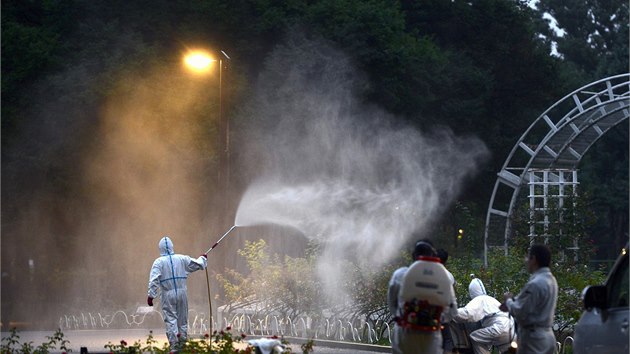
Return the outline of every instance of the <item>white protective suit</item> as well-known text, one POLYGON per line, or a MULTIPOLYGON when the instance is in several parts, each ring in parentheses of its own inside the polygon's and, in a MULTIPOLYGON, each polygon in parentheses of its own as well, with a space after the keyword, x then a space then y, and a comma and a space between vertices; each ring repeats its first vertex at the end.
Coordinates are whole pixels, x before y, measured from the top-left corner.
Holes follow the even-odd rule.
POLYGON ((501 303, 497 300, 487 294, 482 282, 479 278, 474 278, 469 285, 469 295, 472 300, 464 307, 458 309, 457 314, 453 320, 458 323, 469 322, 476 322, 481 321, 481 328, 470 333, 470 336, 475 354, 490 354, 491 345, 497 347, 500 353, 507 351, 514 335, 514 328, 513 321, 507 314, 499 309, 501 303))
POLYGON ((169 237, 165 236, 159 242, 160 257, 155 260, 151 268, 148 286, 148 296, 152 298, 157 298, 159 288, 161 291, 161 300, 162 312, 166 328, 166 334, 172 349, 175 349, 178 342, 178 338, 183 341, 187 339, 188 307, 186 282, 188 274, 198 270, 206 269, 207 263, 207 259, 203 255, 195 259, 188 256, 174 253, 173 243, 169 237))
POLYGON ((281 341, 276 339, 262 338, 258 338, 260 339, 249 340, 248 343, 256 348, 263 354, 275 354, 284 353, 287 348, 283 345, 281 341))
POLYGON ((518 354, 524 354, 534 353, 539 354, 553 354, 555 349, 556 343, 555 337, 552 329, 556 306, 558 293, 558 286, 555 278, 548 267, 542 267, 532 273, 528 282, 517 296, 513 299, 506 299, 506 305, 510 314, 515 318, 518 325, 518 354))
MULTIPOLYGON (((392 342, 392 353, 397 354, 425 354, 442 353, 442 345, 443 343, 441 331, 424 332, 420 331, 415 331, 403 328, 402 329, 397 323, 394 327, 392 342)), ((394 272, 390 280, 388 287, 388 306, 391 314, 395 317, 399 316, 402 311, 403 300, 399 297, 404 276, 410 267, 401 267, 394 272)), ((449 297, 450 306, 443 309, 442 323, 449 321, 455 315, 457 308, 456 298, 453 287, 450 287, 450 293, 444 295, 449 297)), ((450 277, 447 283, 452 284, 450 277)))

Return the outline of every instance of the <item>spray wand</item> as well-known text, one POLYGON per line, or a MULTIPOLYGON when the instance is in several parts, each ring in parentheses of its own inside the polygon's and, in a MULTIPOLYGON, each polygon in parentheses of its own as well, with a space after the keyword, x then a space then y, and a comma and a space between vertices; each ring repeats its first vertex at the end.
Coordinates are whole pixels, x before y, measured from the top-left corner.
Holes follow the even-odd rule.
MULTIPOLYGON (((209 315, 209 333, 213 333, 212 326, 212 313, 211 298, 210 287, 208 269, 206 266, 206 271, 207 289, 208 293, 209 315)), ((206 255, 220 243, 230 232, 236 228, 236 225, 234 225, 214 244, 203 254, 206 255)))
POLYGON ((237 227, 238 226, 234 225, 214 244, 203 254, 207 254, 206 255, 220 243, 229 233, 237 227))

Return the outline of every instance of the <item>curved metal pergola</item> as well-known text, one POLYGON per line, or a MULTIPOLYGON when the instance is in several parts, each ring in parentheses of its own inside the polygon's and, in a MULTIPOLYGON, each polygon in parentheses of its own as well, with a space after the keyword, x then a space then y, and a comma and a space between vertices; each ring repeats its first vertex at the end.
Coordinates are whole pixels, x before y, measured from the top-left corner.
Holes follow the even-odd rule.
POLYGON ((536 119, 519 139, 511 151, 498 175, 488 207, 484 235, 484 265, 487 265, 487 255, 489 247, 502 247, 508 253, 508 241, 511 231, 511 221, 519 194, 522 186, 527 185, 532 171, 545 170, 552 174, 558 170, 576 171, 579 163, 589 148, 611 129, 630 117, 630 72, 596 81, 569 94, 550 107, 536 119))

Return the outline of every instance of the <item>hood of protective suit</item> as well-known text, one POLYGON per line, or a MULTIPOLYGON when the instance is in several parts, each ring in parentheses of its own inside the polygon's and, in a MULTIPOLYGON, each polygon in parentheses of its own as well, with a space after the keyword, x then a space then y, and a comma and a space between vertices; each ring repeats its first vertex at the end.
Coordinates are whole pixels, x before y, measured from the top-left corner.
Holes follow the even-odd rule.
POLYGON ((163 256, 170 255, 174 254, 174 247, 173 243, 169 237, 167 236, 162 237, 159 242, 159 247, 160 255, 163 256))
POLYGON ((469 294, 471 299, 473 299, 478 296, 483 295, 487 295, 485 288, 482 281, 480 279, 476 278, 470 282, 469 287, 469 294))

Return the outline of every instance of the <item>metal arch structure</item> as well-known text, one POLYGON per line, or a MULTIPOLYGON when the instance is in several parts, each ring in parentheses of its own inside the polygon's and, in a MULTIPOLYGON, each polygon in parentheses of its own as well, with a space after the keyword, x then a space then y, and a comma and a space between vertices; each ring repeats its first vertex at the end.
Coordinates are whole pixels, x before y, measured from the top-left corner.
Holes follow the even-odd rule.
POLYGON ((630 72, 599 80, 574 91, 558 101, 544 112, 531 124, 512 149, 497 177, 487 212, 484 234, 484 265, 487 266, 488 248, 499 247, 504 249, 506 256, 508 252, 508 241, 511 231, 511 221, 521 188, 536 177, 532 175, 533 171, 548 171, 552 179, 562 179, 555 171, 576 171, 581 160, 590 147, 612 128, 626 120, 630 115, 630 72))

